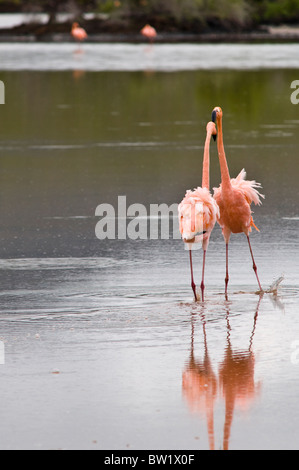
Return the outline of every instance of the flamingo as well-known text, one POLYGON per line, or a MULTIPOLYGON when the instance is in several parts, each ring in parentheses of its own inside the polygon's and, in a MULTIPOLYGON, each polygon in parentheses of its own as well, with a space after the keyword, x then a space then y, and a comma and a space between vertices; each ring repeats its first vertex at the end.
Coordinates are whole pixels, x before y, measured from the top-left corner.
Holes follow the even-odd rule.
POLYGON ((141 29, 140 33, 145 37, 151 42, 156 38, 157 34, 157 33, 154 27, 153 27, 148 24, 147 24, 141 29))
POLYGON ((76 21, 72 26, 71 34, 75 40, 79 42, 79 43, 86 39, 88 36, 85 30, 81 27, 79 25, 76 21))
POLYGON ((187 243, 189 250, 191 277, 191 285, 196 302, 198 300, 196 290, 196 286, 194 282, 192 260, 192 243, 202 241, 203 253, 202 278, 201 285, 202 301, 204 301, 204 288, 205 290, 204 280, 206 253, 209 243, 210 236, 219 215, 219 209, 215 200, 212 196, 209 189, 209 154, 211 135, 215 140, 216 134, 216 127, 213 122, 209 122, 206 127, 206 136, 204 148, 204 152, 202 178, 202 187, 198 187, 192 191, 188 189, 184 198, 178 207, 180 232, 185 243, 187 243), (195 234, 200 233, 202 234, 199 236, 195 234))
POLYGON ((249 237, 252 227, 259 231, 255 225, 251 214, 252 214, 250 207, 252 202, 259 206, 264 195, 260 194, 258 190, 262 185, 254 181, 245 181, 246 173, 243 168, 237 177, 231 180, 225 154, 223 142, 222 119, 223 113, 221 107, 215 107, 212 113, 212 121, 217 123, 217 130, 218 140, 217 144, 221 175, 221 184, 218 188, 214 188, 214 198, 218 205, 220 211, 220 215, 217 220, 222 229, 222 233, 226 244, 226 266, 225 289, 225 295, 227 298, 227 290, 229 278, 228 269, 228 244, 232 233, 245 233, 248 241, 250 253, 252 258, 253 266, 260 292, 263 292, 258 275, 257 270, 249 237))

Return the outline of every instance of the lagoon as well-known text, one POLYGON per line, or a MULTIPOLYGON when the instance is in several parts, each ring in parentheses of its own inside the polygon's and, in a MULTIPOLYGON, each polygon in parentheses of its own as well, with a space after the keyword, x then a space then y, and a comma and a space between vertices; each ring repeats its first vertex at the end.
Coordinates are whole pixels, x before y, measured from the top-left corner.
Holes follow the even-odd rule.
MULTIPOLYGON (((299 108, 291 102, 292 82, 298 79, 298 46, 188 45, 83 45, 79 53, 73 44, 0 44, 0 78, 5 85, 6 104, 0 108, 0 224, 1 338, 6 360, 1 365, 1 449, 190 449, 298 449, 298 375, 297 346, 299 338, 298 307, 298 182, 299 108), (139 203, 149 210, 152 204, 178 204, 187 190, 200 184, 205 127, 214 106, 222 106, 224 114, 224 142, 232 178, 245 168, 248 178, 261 182, 266 197, 261 207, 253 207, 255 222, 260 231, 252 233, 252 244, 261 282, 266 291, 281 275, 285 278, 276 290, 259 297, 245 236, 237 235, 231 239, 229 299, 224 298, 225 248, 220 228, 215 226, 207 257, 205 302, 193 303, 187 254, 180 239, 97 239, 95 229, 99 220, 95 210, 101 203, 116 208, 119 196, 126 196, 127 205, 139 203)), ((220 174, 216 146, 211 145, 211 187, 220 185, 220 174)), ((199 249, 194 255, 196 281, 200 283, 202 253, 199 249)))

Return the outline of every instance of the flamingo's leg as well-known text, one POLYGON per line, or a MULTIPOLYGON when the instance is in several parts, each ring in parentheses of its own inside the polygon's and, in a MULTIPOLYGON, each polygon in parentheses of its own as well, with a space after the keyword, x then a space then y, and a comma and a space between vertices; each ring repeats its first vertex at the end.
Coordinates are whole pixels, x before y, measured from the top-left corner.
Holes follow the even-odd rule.
POLYGON ((226 269, 225 286, 225 296, 227 299, 227 289, 229 280, 228 265, 228 243, 226 243, 226 269))
POLYGON ((263 290, 260 283, 257 271, 257 267, 255 262, 251 245, 250 240, 248 235, 247 234, 247 238, 251 255, 253 263, 253 269, 255 273, 259 287, 260 291, 263 292, 263 290))
POLYGON ((191 286, 194 294, 195 300, 195 301, 199 300, 197 298, 196 290, 196 286, 194 281, 193 270, 192 255, 192 251, 190 248, 189 252, 190 258, 190 262, 191 278, 191 286))
POLYGON ((204 292, 205 286, 204 281, 205 265, 206 254, 206 250, 204 250, 203 253, 203 258, 202 275, 201 289, 202 297, 202 301, 204 301, 204 292))

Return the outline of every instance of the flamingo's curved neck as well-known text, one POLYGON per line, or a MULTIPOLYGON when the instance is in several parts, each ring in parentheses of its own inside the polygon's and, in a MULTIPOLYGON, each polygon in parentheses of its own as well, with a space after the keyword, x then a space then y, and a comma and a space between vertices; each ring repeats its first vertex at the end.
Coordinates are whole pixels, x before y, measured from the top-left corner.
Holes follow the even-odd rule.
POLYGON ((222 188, 229 188, 231 187, 229 170, 228 167, 224 149, 223 140, 222 122, 222 118, 221 117, 217 119, 217 124, 218 130, 217 134, 218 144, 217 142, 219 160, 220 164, 221 176, 222 184, 222 188))
POLYGON ((211 133, 207 132, 204 149, 203 167, 202 180, 202 186, 203 188, 207 188, 209 191, 209 165, 210 167, 209 156, 210 145, 211 133))

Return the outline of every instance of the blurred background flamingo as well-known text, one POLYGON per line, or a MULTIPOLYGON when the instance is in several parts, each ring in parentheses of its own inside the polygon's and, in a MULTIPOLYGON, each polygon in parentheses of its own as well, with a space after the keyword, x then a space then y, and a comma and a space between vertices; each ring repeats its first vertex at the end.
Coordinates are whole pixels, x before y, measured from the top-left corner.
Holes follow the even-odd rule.
POLYGON ((74 22, 72 26, 71 34, 72 36, 79 44, 86 39, 87 39, 88 36, 85 30, 86 29, 81 28, 77 22, 74 22))
POLYGON ((148 24, 147 24, 141 29, 140 33, 152 43, 157 36, 157 34, 156 29, 148 24))
POLYGON ((240 233, 244 232, 247 238, 252 259, 253 267, 257 280, 260 292, 262 292, 262 288, 260 282, 257 272, 257 267, 255 262, 249 237, 252 227, 258 230, 254 223, 250 206, 253 201, 256 205, 261 205, 261 198, 265 197, 256 190, 262 186, 255 181, 245 181, 246 173, 244 168, 235 179, 231 179, 230 176, 225 154, 223 142, 222 117, 223 115, 221 107, 215 107, 212 113, 212 121, 217 123, 217 132, 218 140, 217 144, 221 175, 221 184, 219 188, 214 188, 214 197, 218 205, 220 212, 220 216, 217 220, 222 229, 222 231, 226 245, 226 266, 225 289, 225 294, 227 297, 227 288, 229 279, 228 268, 228 246, 231 233, 240 233))
POLYGON ((180 228, 180 232, 184 241, 187 245, 189 249, 191 276, 191 286, 194 294, 195 300, 198 300, 193 274, 192 253, 193 243, 201 241, 203 249, 203 255, 202 276, 201 287, 202 301, 204 301, 204 279, 206 252, 208 247, 210 236, 216 222, 216 218, 220 216, 218 206, 211 194, 209 190, 209 153, 211 136, 216 137, 216 128, 214 122, 209 122, 206 127, 206 137, 204 149, 203 167, 202 174, 202 187, 198 187, 192 191, 188 190, 178 208, 180 228))

